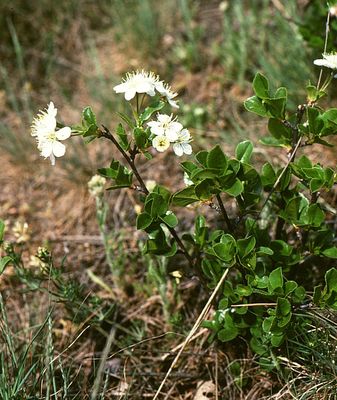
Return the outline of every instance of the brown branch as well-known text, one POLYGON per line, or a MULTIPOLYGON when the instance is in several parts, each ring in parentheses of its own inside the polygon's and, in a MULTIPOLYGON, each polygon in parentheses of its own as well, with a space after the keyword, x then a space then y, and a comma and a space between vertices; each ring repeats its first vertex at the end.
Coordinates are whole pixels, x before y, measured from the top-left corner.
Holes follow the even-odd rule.
POLYGON ((234 231, 233 227, 227 213, 221 198, 220 194, 217 194, 216 196, 221 212, 226 223, 228 229, 230 233, 233 233, 234 231))

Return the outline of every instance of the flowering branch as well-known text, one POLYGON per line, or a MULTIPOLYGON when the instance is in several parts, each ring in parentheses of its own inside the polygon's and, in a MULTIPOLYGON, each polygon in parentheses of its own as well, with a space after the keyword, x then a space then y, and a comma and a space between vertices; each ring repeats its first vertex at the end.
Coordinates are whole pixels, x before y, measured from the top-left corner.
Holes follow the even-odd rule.
MULTIPOLYGON (((134 158, 130 157, 123 149, 107 127, 103 126, 103 130, 99 132, 101 136, 106 138, 112 142, 115 145, 131 168, 139 183, 140 187, 145 194, 150 194, 145 184, 136 167, 134 162, 134 158)), ((168 229, 174 239, 184 255, 188 261, 191 267, 195 266, 194 265, 193 259, 188 252, 185 246, 174 229, 164 222, 163 222, 168 229)))

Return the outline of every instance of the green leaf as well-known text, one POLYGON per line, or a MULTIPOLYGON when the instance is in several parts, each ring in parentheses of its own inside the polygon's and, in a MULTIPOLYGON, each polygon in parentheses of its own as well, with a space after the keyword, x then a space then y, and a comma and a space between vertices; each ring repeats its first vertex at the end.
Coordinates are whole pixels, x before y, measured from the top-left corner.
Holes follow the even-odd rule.
POLYGON ((196 181, 205 179, 210 178, 208 179, 213 179, 219 176, 221 173, 219 175, 219 171, 218 169, 210 168, 198 168, 194 170, 191 175, 190 178, 192 181, 196 181))
POLYGON ((208 153, 207 160, 207 167, 219 170, 221 170, 223 174, 226 172, 228 163, 227 157, 225 155, 219 145, 217 145, 208 153))
POLYGON ((269 186, 273 186, 277 179, 276 174, 272 166, 269 162, 268 162, 263 165, 261 173, 261 180, 264 187, 269 186))
POLYGON ((236 150, 236 158, 240 161, 244 163, 249 163, 253 150, 253 145, 251 141, 247 140, 242 142, 241 142, 237 145, 236 150))
POLYGON ((192 185, 175 193, 172 198, 172 204, 176 206, 179 206, 184 207, 199 200, 195 193, 195 189, 194 185, 192 185))
POLYGON ((238 336, 239 332, 238 328, 235 325, 228 311, 225 315, 225 321, 223 329, 221 329, 218 333, 218 337, 220 341, 225 342, 233 340, 234 338, 238 336))
POLYGON ((266 103, 266 107, 272 117, 284 119, 285 117, 285 109, 287 98, 285 97, 277 97, 279 98, 267 99, 266 99, 262 101, 266 103))
POLYGON ((166 225, 172 228, 173 228, 178 225, 178 220, 176 216, 172 211, 168 211, 165 216, 163 216, 161 217, 162 221, 164 221, 166 225))
POLYGON ((276 311, 276 315, 279 316, 287 316, 290 312, 291 314, 291 304, 287 299, 280 297, 278 297, 277 302, 276 311))
POLYGON ((200 164, 205 167, 207 167, 208 152, 205 150, 201 150, 203 151, 198 152, 195 157, 200 164))
POLYGON ((296 163, 299 168, 312 168, 312 164, 310 160, 307 156, 303 155, 298 159, 297 163, 296 163))
POLYGON ((82 113, 84 121, 85 121, 88 126, 92 125, 97 126, 96 116, 95 115, 91 107, 89 106, 87 107, 85 107, 82 113))
POLYGON ((302 286, 300 286, 296 288, 294 292, 293 292, 291 297, 293 302, 296 303, 302 303, 304 300, 306 296, 306 291, 304 287, 302 286))
POLYGON ((288 94, 287 92, 287 88, 285 87, 279 87, 276 91, 274 95, 274 99, 285 99, 283 98, 287 99, 288 94))
POLYGON ((206 200, 210 198, 213 194, 214 190, 214 187, 213 180, 209 179, 205 179, 195 186, 195 195, 201 200, 206 200))
POLYGON ((272 289, 272 291, 273 291, 278 288, 282 288, 283 286, 283 277, 282 268, 280 267, 271 272, 269 276, 269 282, 272 289))
POLYGON ((277 139, 271 136, 266 136, 262 138, 261 137, 260 141, 263 145, 275 147, 290 148, 289 142, 282 139, 277 139))
POLYGON ((129 127, 133 129, 134 127, 133 123, 129 117, 125 114, 124 113, 116 112, 119 117, 125 122, 126 122, 128 126, 129 124, 129 127))
POLYGON ((3 273, 6 267, 12 260, 13 259, 9 256, 5 256, 5 257, 0 258, 0 276, 3 273))
POLYGON ((263 246, 259 247, 259 248, 257 252, 258 255, 272 255, 274 254, 273 250, 268 247, 263 246))
POLYGON ((335 292, 337 292, 337 270, 334 268, 332 268, 326 272, 325 276, 326 288, 328 293, 335 292))
POLYGON ((318 109, 314 107, 308 107, 307 110, 307 115, 309 127, 309 132, 315 135, 319 135, 324 125, 323 121, 320 117, 319 119, 320 113, 318 109))
POLYGON ((198 244, 202 247, 203 247, 207 239, 208 233, 208 229, 206 226, 206 221, 204 217, 202 216, 197 216, 195 222, 195 236, 194 234, 195 242, 198 244))
POLYGON ((298 288, 298 284, 294 281, 286 281, 284 287, 284 291, 286 296, 293 292, 294 291, 298 288))
POLYGON ((83 131, 83 137, 86 137, 95 136, 95 137, 88 139, 90 140, 85 143, 89 143, 87 142, 94 140, 97 134, 98 128, 96 125, 92 124, 88 126, 86 130, 83 131))
POLYGON ((320 190, 324 185, 324 180, 315 178, 312 178, 310 181, 310 190, 313 194, 314 193, 320 190))
POLYGON ((121 123, 119 123, 116 130, 116 133, 119 138, 119 143, 123 150, 127 150, 129 149, 129 145, 126 132, 124 128, 121 123))
POLYGON ((284 339, 284 335, 282 334, 272 334, 271 337, 271 345, 274 347, 278 347, 283 343, 284 339))
POLYGON ((141 149, 143 149, 145 146, 147 142, 147 135, 144 129, 142 128, 136 127, 135 129, 134 127, 133 133, 137 147, 141 149))
POLYGON ((270 114, 265 106, 262 101, 257 96, 253 96, 249 98, 244 102, 244 107, 245 107, 247 111, 252 112, 260 116, 264 117, 268 117, 271 115, 270 114))
POLYGON ((151 193, 147 195, 145 202, 144 208, 147 213, 151 215, 152 218, 157 218, 158 216, 162 216, 167 212, 168 204, 161 195, 157 193, 151 192, 151 193))
POLYGON ((5 229, 5 225, 3 221, 4 220, 0 220, 0 243, 4 242, 3 241, 5 229))
POLYGON ((255 247, 256 241, 255 237, 251 236, 248 237, 243 239, 239 239, 237 242, 238 253, 241 258, 243 258, 250 254, 254 249, 255 247))
POLYGON ((159 101, 158 103, 151 105, 145 108, 144 112, 140 115, 139 120, 139 121, 141 125, 151 117, 156 111, 160 111, 165 105, 166 104, 162 101, 159 101))
POLYGON ((281 138, 285 139, 290 140, 292 136, 292 132, 290 128, 286 127, 279 119, 274 118, 270 118, 268 124, 268 129, 272 136, 277 139, 281 139, 281 138))
POLYGON ((132 182, 133 175, 132 172, 115 160, 112 160, 112 161, 109 168, 102 168, 98 169, 99 174, 107 178, 114 179, 115 181, 115 185, 107 189, 110 190, 122 187, 127 187, 131 186, 132 182))
POLYGON ((232 262, 235 256, 236 252, 236 242, 234 238, 230 235, 226 234, 221 236, 221 243, 218 243, 213 246, 213 250, 216 256, 223 261, 227 263, 228 263, 232 262))
POLYGON ((337 125, 337 108, 331 108, 322 114, 321 117, 324 122, 325 125, 328 126, 333 126, 333 127, 337 125))
POLYGON ((138 230, 143 230, 147 228, 152 222, 153 221, 152 217, 148 214, 144 212, 142 213, 141 213, 137 216, 136 225, 138 230))
POLYGON ((231 196, 236 197, 240 195, 243 192, 244 188, 243 183, 239 180, 241 179, 236 178, 234 183, 228 188, 222 188, 222 190, 231 196))
POLYGON ((182 162, 181 165, 183 169, 189 176, 190 177, 193 171, 200 168, 194 163, 189 161, 184 161, 186 162, 182 162))
POLYGON ((259 73, 257 73, 254 78, 253 83, 253 88, 256 95, 258 97, 262 99, 266 99, 270 97, 269 90, 269 83, 267 78, 263 75, 259 73))
POLYGON ((321 286, 317 286, 314 288, 313 299, 313 303, 317 305, 319 305, 320 302, 322 298, 322 288, 321 286))
POLYGON ((308 209, 307 214, 307 224, 312 226, 314 227, 318 227, 322 224, 325 219, 325 214, 318 204, 311 204, 308 209))
POLYGON ((322 90, 319 90, 314 86, 310 84, 306 87, 307 93, 307 95, 309 102, 315 102, 326 95, 326 92, 322 90))
POLYGON ((242 296, 246 297, 249 296, 253 293, 253 289, 249 286, 244 285, 240 284, 239 283, 235 289, 235 292, 240 295, 238 296, 242 296))
POLYGON ((327 257, 330 258, 337 259, 337 247, 332 247, 328 248, 324 250, 323 250, 321 254, 322 254, 327 257))

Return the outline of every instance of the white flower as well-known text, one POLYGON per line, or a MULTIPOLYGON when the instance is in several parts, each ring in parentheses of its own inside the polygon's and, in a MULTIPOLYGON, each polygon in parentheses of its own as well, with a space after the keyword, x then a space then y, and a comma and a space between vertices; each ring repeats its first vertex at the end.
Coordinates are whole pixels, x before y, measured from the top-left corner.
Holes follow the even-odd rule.
POLYGON ((187 129, 183 129, 179 134, 177 141, 175 142, 173 146, 173 150, 177 156, 182 156, 184 153, 188 155, 192 154, 192 148, 190 144, 188 144, 192 141, 191 136, 188 130, 187 129))
POLYGON ((158 81, 156 84, 156 89, 164 98, 165 96, 167 100, 170 105, 175 108, 179 108, 179 107, 176 101, 172 100, 178 95, 177 93, 172 91, 170 86, 162 81, 158 81))
POLYGON ((50 128, 54 123, 56 126, 56 118, 57 110, 54 106, 53 102, 50 102, 47 109, 44 111, 40 110, 37 116, 33 120, 33 122, 31 126, 31 135, 35 137, 43 135, 46 133, 50 132, 50 128))
POLYGON ((337 15, 337 5, 333 5, 335 6, 331 6, 329 9, 329 12, 332 17, 336 17, 337 15))
POLYGON ((163 152, 166 151, 169 147, 170 146, 170 142, 167 136, 165 136, 161 135, 163 136, 157 136, 152 140, 152 144, 155 149, 159 152, 163 152))
POLYGON ((99 175, 95 175, 89 180, 88 184, 88 188, 90 193, 93 197, 97 197, 101 196, 104 192, 104 186, 106 183, 106 178, 103 177, 99 175))
POLYGON ((55 130, 57 125, 56 118, 57 110, 52 102, 50 102, 47 111, 39 111, 39 112, 36 118, 34 118, 31 128, 31 132, 32 136, 36 137, 37 142, 37 146, 42 156, 46 158, 49 157, 52 165, 55 165, 55 157, 60 157, 64 155, 66 150, 65 146, 59 142, 71 137, 71 127, 64 127, 59 130, 55 130))
POLYGON ((122 83, 118 85, 113 88, 116 93, 124 93, 124 98, 128 101, 135 97, 136 93, 145 93, 151 96, 155 96, 155 91, 156 85, 159 79, 153 72, 147 72, 143 70, 125 74, 126 78, 123 79, 122 83))
POLYGON ((329 54, 322 54, 323 58, 314 60, 314 64, 318 66, 321 66, 326 67, 332 69, 337 69, 337 55, 336 53, 333 53, 329 54))
POLYGON ((183 179, 184 182, 186 186, 190 186, 194 184, 194 182, 190 179, 188 174, 186 173, 188 172, 184 172, 183 179))
POLYGON ((166 136, 170 142, 175 142, 178 138, 179 133, 183 128, 182 124, 176 121, 176 119, 172 119, 173 115, 159 114, 157 116, 157 121, 152 121, 147 124, 150 128, 151 132, 155 135, 160 136, 166 136))
POLYGON ((149 192, 152 192, 156 186, 156 181, 154 180, 146 180, 145 183, 145 185, 149 192))

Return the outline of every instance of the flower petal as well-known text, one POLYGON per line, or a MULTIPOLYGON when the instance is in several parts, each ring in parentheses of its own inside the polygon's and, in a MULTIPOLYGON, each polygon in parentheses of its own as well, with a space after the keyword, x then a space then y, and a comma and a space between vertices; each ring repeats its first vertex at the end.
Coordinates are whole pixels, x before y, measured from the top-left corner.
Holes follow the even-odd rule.
POLYGON ((190 144, 186 143, 182 143, 181 146, 182 148, 184 153, 188 155, 191 155, 192 153, 192 148, 190 144))
POLYGON ((323 59, 315 59, 313 63, 318 66, 322 66, 329 67, 329 64, 327 60, 323 59))
POLYGON ((54 141, 52 145, 52 152, 55 156, 56 157, 61 157, 65 154, 66 148, 63 144, 57 141, 54 141))
POLYGON ((59 140, 64 140, 68 139, 71 135, 71 128, 69 127, 64 127, 57 131, 56 132, 56 138, 59 140))
POLYGON ((125 100, 127 100, 128 101, 132 99, 136 94, 136 90, 132 89, 127 89, 127 91, 125 91, 125 96, 124 94, 125 100))
POLYGON ((170 129, 167 129, 165 133, 167 138, 168 138, 170 142, 174 142, 178 140, 178 132, 174 130, 170 129))
POLYGON ((125 87, 125 83, 122 83, 118 85, 114 87, 113 86, 113 90, 117 93, 124 93, 126 89, 125 87))
POLYGON ((40 143, 39 144, 39 149, 41 152, 41 156, 45 157, 46 158, 50 156, 52 154, 53 150, 53 146, 52 142, 48 141, 44 141, 40 143))
POLYGON ((57 109, 55 107, 53 102, 51 101, 48 106, 47 112, 50 116, 55 117, 56 117, 57 113, 57 109))
POLYGON ((176 155, 180 157, 181 156, 183 155, 183 150, 182 146, 178 143, 177 143, 173 145, 173 150, 176 155))
POLYGON ((55 157, 53 153, 52 152, 50 156, 49 156, 51 163, 52 166, 55 166, 55 157))
POLYGON ((176 101, 173 100, 169 98, 167 98, 168 103, 172 106, 171 107, 179 109, 179 106, 176 101))

